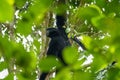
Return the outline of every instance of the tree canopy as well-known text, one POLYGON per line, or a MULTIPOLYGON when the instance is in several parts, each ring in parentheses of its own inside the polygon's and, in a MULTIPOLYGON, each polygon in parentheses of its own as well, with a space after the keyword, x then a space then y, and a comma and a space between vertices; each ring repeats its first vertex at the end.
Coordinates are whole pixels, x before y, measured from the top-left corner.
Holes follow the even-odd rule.
POLYGON ((6 74, 8 75, 3 77, 5 78, 0 78, 4 80, 38 80, 41 71, 47 71, 52 70, 51 75, 54 71, 53 67, 60 68, 60 72, 54 77, 49 76, 51 80, 119 80, 120 78, 120 30, 119 32, 120 26, 120 0, 65 0, 65 4, 59 4, 57 0, 0 0, 0 73, 5 70, 7 70, 6 74), (77 36, 79 39, 85 46, 88 50, 83 51, 75 42, 71 41, 73 47, 66 48, 63 52, 64 59, 69 65, 64 67, 61 62, 55 59, 57 58, 53 56, 46 57, 47 47, 48 49, 49 40, 46 36, 46 28, 51 27, 56 27, 55 21, 55 17, 56 13, 59 14, 64 12, 65 10, 67 19, 65 27, 67 28, 66 33, 67 31, 69 37, 77 36))

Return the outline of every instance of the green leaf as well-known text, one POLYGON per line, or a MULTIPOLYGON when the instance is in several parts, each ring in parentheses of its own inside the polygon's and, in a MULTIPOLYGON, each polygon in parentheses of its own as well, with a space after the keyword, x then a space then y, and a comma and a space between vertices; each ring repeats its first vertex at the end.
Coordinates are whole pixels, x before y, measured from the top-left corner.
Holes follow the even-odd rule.
POLYGON ((14 74, 10 73, 12 74, 10 74, 5 78, 3 79, 6 80, 14 80, 14 74))
POLYGON ((27 71, 31 71, 35 69, 36 68, 37 60, 36 62, 37 59, 35 54, 33 53, 29 53, 23 50, 17 50, 19 51, 14 51, 14 54, 16 54, 15 59, 16 57, 16 64, 20 66, 20 67, 25 69, 27 71))
POLYGON ((0 38, 0 50, 2 54, 2 56, 4 56, 6 60, 10 61, 8 60, 11 58, 12 54, 13 46, 12 41, 10 41, 9 42, 8 37, 4 37, 4 39, 1 35, 0 38))
POLYGON ((120 73, 119 75, 120 71, 120 68, 113 68, 109 70, 108 69, 108 73, 107 77, 108 75, 107 80, 119 80, 120 78, 120 73))
POLYGON ((97 5, 102 8, 105 7, 108 2, 105 0, 95 0, 96 4, 97 5))
POLYGON ((66 63, 71 64, 72 64, 77 60, 79 56, 77 55, 79 55, 77 51, 79 51, 75 48, 71 47, 68 47, 64 49, 63 53, 63 57, 66 63))
POLYGON ((85 58, 81 60, 79 60, 75 62, 74 63, 72 66, 73 70, 78 70, 82 69, 82 65, 85 61, 85 58))
POLYGON ((91 19, 92 18, 98 16, 102 14, 102 12, 98 6, 94 5, 89 5, 91 6, 83 7, 81 9, 81 6, 78 10, 77 16, 81 19, 86 20, 86 19, 90 21, 91 19))
POLYGON ((34 71, 29 71, 31 72, 24 70, 23 71, 16 74, 18 80, 35 80, 37 75, 37 72, 36 74, 34 69, 34 71))
POLYGON ((5 70, 3 69, 7 68, 7 63, 5 62, 0 62, 0 71, 5 70))
POLYGON ((66 11, 67 7, 65 4, 59 4, 55 10, 55 13, 60 14, 62 14, 66 11))
POLYGON ((116 13, 116 16, 119 17, 120 17, 119 13, 120 11, 120 7, 119 9, 120 3, 119 5, 119 0, 111 0, 111 2, 107 2, 107 5, 105 7, 105 13, 109 14, 110 13, 114 13, 112 12, 116 13), (114 6, 114 7, 113 8, 113 6, 114 6))
POLYGON ((40 51, 40 49, 41 43, 37 40, 39 39, 34 39, 34 44, 37 49, 36 51, 38 55, 40 51))
POLYGON ((119 36, 120 34, 119 30, 120 28, 120 22, 119 24, 120 18, 111 17, 103 16, 98 16, 100 17, 96 17, 92 19, 92 21, 93 25, 99 29, 109 33, 114 36, 117 36, 115 35, 119 36), (117 32, 117 33, 116 34, 116 32, 117 32))
POLYGON ((73 79, 71 80, 95 80, 92 78, 94 78, 91 73, 87 72, 79 71, 77 71, 73 73, 73 79))
POLYGON ((26 1, 31 1, 29 0, 15 0, 15 3, 18 8, 21 8, 25 5, 26 1))
POLYGON ((18 33, 22 34, 26 36, 30 34, 31 32, 32 34, 32 28, 33 24, 38 24, 39 25, 43 18, 44 18, 45 14, 49 8, 49 7, 51 4, 52 0, 35 0, 35 2, 34 0, 32 4, 34 5, 31 5, 27 11, 25 11, 27 12, 22 14, 22 19, 18 20, 18 23, 16 25, 17 29, 16 27, 16 33, 18 33))
POLYGON ((10 0, 0 0, 0 22, 12 21, 14 16, 14 9, 12 5, 14 3, 10 3, 14 1, 15 0, 8 1, 10 0))
POLYGON ((26 36, 30 34, 32 32, 32 28, 33 22, 32 16, 29 15, 31 14, 27 14, 23 15, 23 16, 21 20, 18 20, 18 22, 16 26, 17 26, 16 31, 18 33, 22 34, 26 36))
POLYGON ((85 2, 90 4, 90 3, 94 1, 92 0, 85 0, 85 2))
POLYGON ((72 77, 70 70, 67 68, 62 69, 59 73, 58 71, 58 73, 54 79, 52 80, 72 80, 71 75, 72 77))
POLYGON ((107 67, 108 63, 106 57, 103 55, 99 53, 93 54, 94 56, 93 61, 91 65, 91 70, 94 72, 96 72, 107 67))
POLYGON ((36 2, 35 0, 33 4, 35 5, 31 6, 29 10, 30 10, 30 15, 31 13, 33 17, 31 18, 35 21, 34 22, 39 24, 44 17, 46 12, 49 10, 51 3, 52 5, 53 0, 36 0, 36 2))
POLYGON ((83 40, 81 40, 83 44, 84 44, 87 49, 91 49, 91 46, 92 38, 88 36, 84 35, 82 36, 83 38, 83 40))
POLYGON ((49 56, 46 58, 41 60, 39 64, 40 69, 45 72, 51 71, 50 70, 54 67, 59 68, 63 65, 58 61, 57 62, 56 57, 50 56, 49 56))
POLYGON ((102 15, 100 16, 99 16, 92 18, 92 20, 91 21, 94 26, 102 26, 100 24, 100 20, 101 20, 106 17, 102 15))

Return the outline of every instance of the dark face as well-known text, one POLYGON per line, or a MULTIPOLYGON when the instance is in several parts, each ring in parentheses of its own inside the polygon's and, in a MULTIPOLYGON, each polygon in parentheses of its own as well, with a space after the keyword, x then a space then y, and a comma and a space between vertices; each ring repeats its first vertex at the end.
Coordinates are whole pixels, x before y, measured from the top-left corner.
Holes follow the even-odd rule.
POLYGON ((58 28, 62 28, 65 24, 66 19, 65 18, 64 16, 58 15, 56 17, 56 23, 58 28))
POLYGON ((53 28, 47 28, 46 31, 46 36, 51 38, 57 36, 61 35, 60 34, 58 30, 59 29, 53 28))

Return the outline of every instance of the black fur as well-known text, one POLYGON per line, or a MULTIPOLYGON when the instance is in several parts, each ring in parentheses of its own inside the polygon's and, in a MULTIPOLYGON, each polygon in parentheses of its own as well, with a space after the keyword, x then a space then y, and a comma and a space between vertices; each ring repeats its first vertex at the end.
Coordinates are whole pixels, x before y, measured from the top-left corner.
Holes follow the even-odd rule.
MULTIPOLYGON (((65 25, 66 19, 65 17, 61 15, 57 15, 56 18, 56 22, 57 28, 48 28, 46 31, 46 33, 47 37, 51 38, 48 49, 47 54, 47 56, 51 56, 49 55, 55 56, 66 66, 67 65, 64 60, 62 56, 62 52, 65 47, 70 46, 71 46, 71 44, 68 37, 66 31, 65 33, 66 28, 62 27, 65 25)), ((49 72, 47 73, 43 72, 40 77, 39 80, 45 80, 45 79, 49 72)), ((80 43, 82 42, 78 42, 80 41, 76 39, 78 38, 74 38, 73 40, 78 43, 81 47, 86 48, 80 43)), ((59 71, 58 69, 57 71, 59 71)))
MULTIPOLYGON (((60 31, 56 28, 48 28, 47 31, 47 37, 51 38, 49 45, 48 51, 47 52, 47 56, 51 56, 49 55, 56 56, 64 65, 68 65, 64 62, 62 55, 62 52, 65 47, 70 46, 68 45, 67 45, 65 40, 63 36, 62 36, 60 31)), ((39 80, 45 80, 46 77, 48 73, 42 73, 39 80)))

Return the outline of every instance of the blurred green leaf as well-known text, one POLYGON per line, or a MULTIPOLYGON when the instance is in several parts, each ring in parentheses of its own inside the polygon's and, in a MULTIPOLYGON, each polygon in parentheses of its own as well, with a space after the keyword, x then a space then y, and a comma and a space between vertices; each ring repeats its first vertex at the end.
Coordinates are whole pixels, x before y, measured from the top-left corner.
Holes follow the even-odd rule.
POLYGON ((76 48, 70 47, 68 47, 64 49, 63 53, 63 57, 66 63, 71 64, 73 64, 76 60, 77 62, 77 60, 79 56, 78 57, 79 53, 78 55, 78 50, 76 48))
POLYGON ((108 71, 108 75, 107 79, 110 80, 119 80, 120 78, 120 69, 118 68, 113 68, 109 70, 108 71))
POLYGON ((105 56, 100 53, 98 53, 94 54, 94 56, 93 61, 91 65, 91 69, 93 72, 97 71, 95 72, 99 71, 104 68, 108 65, 108 63, 105 56))
POLYGON ((88 36, 84 35, 82 35, 83 39, 81 40, 83 44, 84 44, 87 49, 90 49, 91 47, 91 45, 90 45, 92 41, 92 38, 88 36))
POLYGON ((103 17, 102 15, 101 17, 97 17, 92 20, 93 24, 93 25, 102 30, 106 32, 108 32, 112 35, 114 36, 119 35, 120 35, 120 32, 118 31, 120 28, 120 22, 119 24, 120 18, 104 17, 106 16, 103 17), (117 35, 116 33, 117 31, 117 35))
POLYGON ((15 0, 6 0, 10 5, 14 5, 15 0))
POLYGON ((81 60, 79 60, 75 62, 74 63, 72 66, 72 67, 74 70, 78 70, 82 69, 82 65, 85 61, 85 58, 81 60))
POLYGON ((96 4, 97 5, 102 8, 106 6, 107 1, 105 0, 95 0, 96 4))
POLYGON ((14 80, 14 75, 15 74, 11 73, 5 78, 3 79, 5 80, 14 80))
POLYGON ((35 71, 31 71, 31 72, 23 70, 22 72, 16 74, 18 80, 32 80, 36 79, 37 72, 36 74, 35 71))
POLYGON ((62 69, 56 76, 55 79, 51 79, 54 80, 72 80, 72 79, 71 75, 72 77, 70 70, 67 68, 62 69))
POLYGON ((94 78, 90 72, 77 71, 73 73, 73 79, 71 80, 94 80, 94 78))
POLYGON ((52 0, 47 1, 49 0, 35 0, 34 2, 33 0, 33 5, 30 6, 27 12, 22 14, 22 19, 19 20, 16 26, 17 26, 16 31, 18 33, 22 34, 26 36, 32 32, 32 28, 33 24, 40 24, 41 20, 44 18, 45 14, 47 11, 48 9, 49 11, 49 6, 51 5, 52 1, 52 0))
POLYGON ((120 7, 119 9, 120 3, 119 5, 119 0, 111 0, 111 2, 107 2, 107 5, 105 7, 105 13, 110 14, 108 13, 113 13, 113 11, 116 15, 116 16, 120 17, 119 13, 120 11, 120 7), (113 8, 113 6, 114 6, 114 7, 113 8))
POLYGON ((12 55, 12 50, 14 49, 13 46, 13 42, 8 40, 8 37, 4 37, 4 38, 0 36, 0 50, 2 54, 3 57, 4 55, 5 59, 9 61, 12 55))
POLYGON ((31 71, 35 69, 37 64, 36 57, 34 53, 28 53, 21 50, 22 51, 16 52, 14 53, 17 54, 16 59, 16 64, 28 71, 31 71))
POLYGON ((91 19, 91 18, 95 17, 100 16, 102 12, 100 8, 98 6, 94 5, 92 5, 85 7, 81 7, 78 9, 77 16, 81 19, 86 20, 86 19, 90 21, 91 19))
POLYGON ((31 9, 29 9, 30 11, 30 15, 31 13, 34 18, 31 19, 33 19, 35 23, 40 23, 43 18, 44 18, 45 14, 50 8, 51 4, 52 4, 53 0, 36 0, 36 2, 35 0, 33 4, 35 4, 29 8, 31 9))
POLYGON ((3 69, 7 68, 7 64, 4 60, 4 62, 0 62, 0 71, 5 70, 3 69))
POLYGON ((12 40, 8 41, 7 37, 3 37, 5 38, 0 38, 0 48, 2 52, 2 54, 5 58, 5 60, 9 62, 13 57, 16 61, 15 63, 21 67, 26 69, 27 70, 32 70, 36 68, 36 64, 37 60, 36 55, 32 52, 26 52, 26 51, 23 46, 23 45, 13 42, 12 40))
POLYGON ((8 1, 10 0, 0 0, 0 22, 12 21, 14 17, 14 11, 13 4, 14 0, 8 1))
POLYGON ((34 39, 34 44, 37 49, 36 51, 39 55, 40 49, 40 47, 41 45, 39 41, 34 39))
POLYGON ((24 34, 26 36, 32 32, 32 28, 33 22, 32 16, 29 15, 29 14, 25 14, 27 15, 24 15, 22 19, 18 21, 16 31, 17 33, 24 34))
POLYGON ((15 5, 19 8, 21 8, 25 5, 26 1, 31 1, 29 0, 15 0, 15 5))
POLYGON ((60 14, 64 14, 65 10, 66 12, 67 6, 64 4, 59 4, 55 10, 55 13, 60 14))
POLYGON ((56 57, 50 56, 49 56, 46 58, 41 60, 39 64, 40 69, 45 72, 47 72, 51 70, 52 68, 53 70, 53 67, 59 68, 63 66, 62 65, 60 61, 56 60, 56 57))

